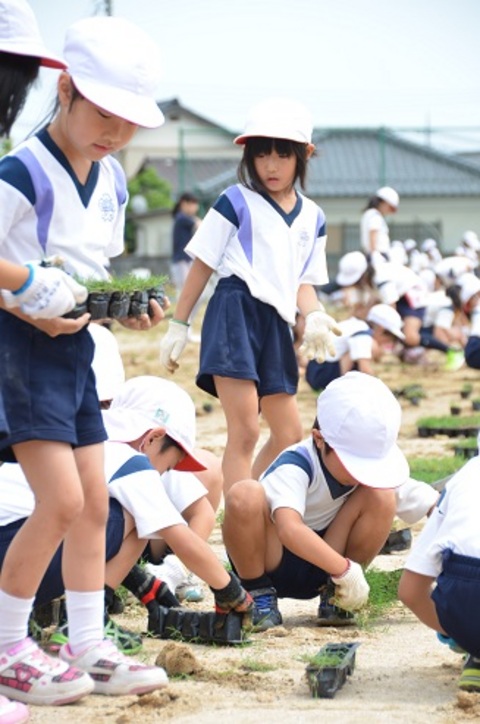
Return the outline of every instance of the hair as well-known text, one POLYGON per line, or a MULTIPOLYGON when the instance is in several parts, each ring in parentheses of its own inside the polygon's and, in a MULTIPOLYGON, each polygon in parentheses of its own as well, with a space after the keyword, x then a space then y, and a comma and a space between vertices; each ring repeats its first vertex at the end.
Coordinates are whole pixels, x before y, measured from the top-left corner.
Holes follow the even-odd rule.
POLYGON ((175 448, 185 453, 184 448, 175 440, 166 433, 162 439, 162 442, 160 448, 160 452, 164 452, 171 448, 175 448))
POLYGON ((461 287, 457 284, 452 284, 445 289, 445 293, 452 301, 453 310, 457 311, 462 310, 463 307, 460 296, 461 287))
POLYGON ((375 195, 368 200, 367 204, 364 208, 363 211, 374 208, 374 209, 378 209, 381 203, 385 203, 384 200, 375 195))
POLYGON ((0 51, 0 135, 9 136, 12 126, 23 108, 30 88, 38 76, 41 60, 39 58, 0 51))
POLYGON ((172 216, 175 217, 180 210, 182 202, 195 203, 199 203, 198 197, 193 194, 194 193, 186 192, 179 197, 174 206, 172 210, 172 216))
POLYGON ((250 137, 246 139, 244 147, 243 155, 237 170, 237 175, 240 182, 246 187, 254 191, 268 193, 259 178, 255 168, 254 160, 261 154, 269 154, 274 150, 279 154, 289 157, 293 155, 296 157, 296 167, 293 186, 298 180, 303 191, 305 187, 307 163, 307 144, 286 139, 282 139, 263 137, 250 137))

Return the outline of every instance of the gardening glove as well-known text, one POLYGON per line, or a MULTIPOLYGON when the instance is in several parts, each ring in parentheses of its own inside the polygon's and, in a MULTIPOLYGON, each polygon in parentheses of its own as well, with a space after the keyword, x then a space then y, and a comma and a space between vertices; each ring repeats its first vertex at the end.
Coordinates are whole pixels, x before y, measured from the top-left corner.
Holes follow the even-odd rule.
POLYGON ((180 603, 176 596, 172 592, 166 582, 160 580, 160 585, 157 589, 155 595, 155 599, 159 605, 167 608, 176 607, 180 606, 180 603))
POLYGON ((160 362, 169 372, 174 373, 179 366, 178 361, 186 345, 188 333, 189 325, 186 323, 172 319, 169 323, 167 333, 162 339, 160 345, 160 362))
POLYGON ((366 580, 361 566, 355 562, 347 559, 348 563, 347 570, 340 576, 330 576, 335 586, 335 604, 346 610, 358 610, 367 602, 369 593, 369 586, 366 580))
POLYGON ((341 336, 342 333, 335 320, 324 311, 317 310, 309 313, 305 319, 305 330, 302 344, 299 350, 300 354, 305 356, 309 360, 315 360, 320 363, 324 362, 327 351, 331 356, 335 356, 335 348, 333 335, 341 336))
POLYGON ((20 289, 14 292, 6 290, 0 290, 7 308, 20 307, 21 311, 35 319, 45 319, 58 317, 72 310, 77 304, 85 301, 88 295, 87 289, 78 283, 70 276, 56 267, 44 267, 31 263, 26 264, 30 271, 30 275, 28 279, 20 289))
POLYGON ((250 617, 252 611, 254 606, 254 602, 252 597, 241 585, 239 580, 235 574, 230 573, 230 582, 223 589, 215 589, 210 587, 215 599, 215 609, 216 613, 227 614, 232 611, 244 614, 250 617))

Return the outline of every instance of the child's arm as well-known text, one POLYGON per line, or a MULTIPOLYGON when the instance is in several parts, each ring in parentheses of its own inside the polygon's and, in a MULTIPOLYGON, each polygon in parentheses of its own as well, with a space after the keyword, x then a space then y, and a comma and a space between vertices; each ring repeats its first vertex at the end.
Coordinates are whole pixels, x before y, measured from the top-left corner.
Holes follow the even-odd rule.
POLYGON ((348 610, 355 610, 360 608, 368 601, 369 588, 360 565, 346 558, 329 545, 312 530, 305 525, 299 513, 291 508, 277 508, 274 513, 274 522, 277 529, 278 536, 283 546, 301 558, 315 565, 330 574, 336 587, 336 598, 340 606, 348 610))
POLYGON ((249 613, 253 607, 253 601, 251 597, 242 587, 237 577, 227 571, 216 557, 209 545, 197 535, 188 526, 176 525, 162 530, 161 535, 180 560, 195 574, 209 585, 214 595, 217 613, 227 613, 234 610, 240 613, 249 613))
POLYGON ((178 361, 187 342, 188 329, 189 325, 188 320, 193 309, 214 270, 196 257, 193 262, 178 301, 175 312, 175 316, 169 323, 168 333, 163 337, 160 346, 160 361, 167 370, 172 373, 178 368, 178 361))
MULTIPOLYGON (((42 331, 50 337, 55 337, 62 334, 75 334, 90 321, 90 314, 86 313, 77 319, 69 319, 61 317, 57 317, 50 319, 35 319, 21 312, 19 308, 7 309, 7 311, 42 331)), ((6 309, 6 307, 0 295, 0 309, 6 309)))
POLYGON ((433 585, 435 578, 427 576, 405 569, 402 574, 399 584, 398 594, 399 598, 417 617, 421 622, 440 633, 447 634, 441 626, 436 612, 436 608, 431 596, 433 585))

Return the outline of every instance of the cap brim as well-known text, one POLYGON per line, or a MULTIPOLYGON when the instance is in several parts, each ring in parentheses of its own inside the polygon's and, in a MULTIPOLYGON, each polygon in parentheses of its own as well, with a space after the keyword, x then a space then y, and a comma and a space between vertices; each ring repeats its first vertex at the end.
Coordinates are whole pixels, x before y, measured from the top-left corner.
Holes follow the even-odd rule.
POLYGON ((201 472, 207 470, 207 467, 204 465, 196 458, 190 453, 183 448, 186 456, 173 468, 177 471, 190 472, 201 472))
POLYGON ((150 128, 159 127, 165 122, 165 118, 157 103, 152 98, 139 95, 123 89, 111 87, 105 84, 84 80, 75 75, 71 75, 73 82, 78 91, 89 101, 109 113, 141 127, 150 128))
POLYGON ((19 42, 2 40, 0 43, 0 51, 9 53, 26 57, 38 58, 41 66, 55 69, 64 70, 67 66, 66 62, 60 57, 50 53, 46 48, 38 44, 34 43, 19 42))
POLYGON ((348 472, 360 483, 368 487, 379 489, 389 489, 396 488, 403 484, 409 476, 409 463, 400 449, 395 443, 392 447, 387 455, 381 458, 371 458, 355 456, 336 447, 335 451, 339 459, 348 472))

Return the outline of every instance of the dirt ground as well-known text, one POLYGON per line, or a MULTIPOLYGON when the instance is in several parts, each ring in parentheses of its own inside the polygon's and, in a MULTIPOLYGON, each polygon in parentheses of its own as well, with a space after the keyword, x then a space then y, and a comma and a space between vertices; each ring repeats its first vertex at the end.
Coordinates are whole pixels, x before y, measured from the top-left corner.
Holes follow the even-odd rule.
MULTIPOLYGON (((447 724, 462 721, 480 721, 480 694, 458 694, 457 683, 462 663, 461 657, 438 643, 434 633, 420 624, 400 605, 376 622, 346 629, 324 629, 316 626, 317 600, 299 601, 284 599, 280 604, 285 626, 252 636, 251 644, 240 647, 214 647, 146 639, 140 659, 153 663, 161 651, 168 661, 186 661, 192 664, 182 676, 171 677, 168 688, 154 695, 111 698, 91 696, 74 705, 55 708, 31 707, 31 722, 45 724, 67 722, 81 724, 85 722, 127 724, 134 722, 152 723, 171 720, 183 724, 213 724, 227 720, 233 724, 315 722, 324 717, 339 724, 385 723, 422 724, 426 721, 447 724), (324 643, 341 642, 359 642, 354 671, 333 699, 316 699, 311 696, 305 676, 306 658, 315 654, 324 643)), ((431 351, 427 366, 404 366, 392 357, 378 366, 378 374, 394 391, 414 382, 423 385, 427 395, 418 408, 400 397, 404 415, 399 443, 406 455, 434 456, 453 455, 451 438, 417 438, 416 419, 429 414, 448 414, 451 401, 460 401, 465 411, 470 412, 471 402, 460 399, 459 390, 466 380, 473 382, 476 396, 480 394, 480 380, 477 372, 464 367, 456 372, 443 372, 443 355, 431 351)), ((219 403, 197 389, 194 383, 199 345, 189 344, 174 380, 186 388, 194 400, 197 408, 197 442, 221 456, 226 436, 224 419, 219 403)), ((158 362, 158 342, 165 330, 164 325, 147 333, 134 333, 115 327, 128 377, 140 374, 163 374, 158 362)), ((299 392, 299 402, 306 435, 315 415, 315 395, 302 380, 299 392)), ((117 618, 118 622, 140 632, 146 628, 146 617, 141 607, 131 605, 117 618)), ((373 565, 379 568, 397 569, 403 565, 404 552, 388 556, 378 556, 373 565)), ((217 525, 210 542, 220 557, 224 554, 220 531, 217 525)), ((212 599, 209 593, 203 603, 190 605, 203 611, 211 609, 212 599)), ((417 524, 413 535, 422 527, 417 524)))

